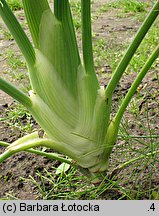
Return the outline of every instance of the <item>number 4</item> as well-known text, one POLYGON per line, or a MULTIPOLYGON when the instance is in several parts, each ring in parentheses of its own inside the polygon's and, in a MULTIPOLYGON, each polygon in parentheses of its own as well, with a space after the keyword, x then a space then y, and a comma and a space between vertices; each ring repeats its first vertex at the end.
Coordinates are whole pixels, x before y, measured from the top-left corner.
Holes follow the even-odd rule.
POLYGON ((150 209, 154 211, 155 210, 155 206, 153 202, 152 205, 151 204, 150 209))

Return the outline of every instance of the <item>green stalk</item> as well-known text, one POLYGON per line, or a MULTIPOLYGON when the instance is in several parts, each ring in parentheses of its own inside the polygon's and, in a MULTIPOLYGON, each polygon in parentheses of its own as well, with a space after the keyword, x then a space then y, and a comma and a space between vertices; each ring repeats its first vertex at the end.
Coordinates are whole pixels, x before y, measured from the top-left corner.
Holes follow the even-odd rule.
POLYGON ((5 0, 0 0, 0 14, 8 28, 16 41, 26 60, 29 64, 33 65, 35 61, 35 57, 34 50, 27 36, 19 23, 9 7, 5 0))
POLYGON ((105 115, 106 110, 105 101, 105 94, 104 90, 100 89, 99 88, 96 102, 94 108, 94 112, 91 124, 92 124, 91 129, 91 139, 96 141, 97 145, 100 146, 103 144, 107 128, 108 124, 107 123, 108 116, 105 115))
POLYGON ((64 31, 67 36, 66 37, 68 41, 68 38, 71 42, 73 47, 74 53, 74 54, 76 57, 77 65, 81 64, 80 63, 80 58, 77 43, 75 31, 73 21, 71 12, 69 2, 69 0, 54 0, 54 13, 56 17, 60 22, 61 20, 62 26, 63 24, 64 31))
MULTIPOLYGON (((33 149, 28 149, 24 151, 26 152, 36 154, 41 156, 46 157, 52 160, 57 160, 61 162, 62 163, 66 163, 71 165, 71 166, 79 169, 79 171, 90 178, 92 177, 92 175, 89 171, 89 170, 86 169, 79 166, 67 159, 59 156, 58 154, 54 153, 48 153, 33 149)), ((0 155, 0 163, 4 161, 8 158, 12 156, 12 155, 16 153, 12 153, 9 151, 5 151, 4 153, 0 155)), ((5 147, 9 147, 11 145, 6 142, 4 142, 0 141, 0 145, 5 147)))
POLYGON ((81 63, 78 47, 76 37, 72 16, 70 8, 69 0, 54 0, 54 14, 56 18, 60 21, 62 25, 63 33, 64 38, 66 47, 66 54, 68 57, 69 66, 70 70, 68 77, 70 81, 69 85, 72 86, 73 91, 72 91, 75 96, 77 92, 76 86, 77 78, 77 73, 78 67, 81 63))
POLYGON ((57 19, 62 22, 64 14, 64 12, 66 17, 67 12, 66 14, 66 9, 68 5, 68 0, 54 0, 54 13, 57 19))
POLYGON ((32 37, 35 47, 38 48, 39 46, 39 29, 42 16, 44 11, 50 8, 47 0, 22 0, 25 14, 26 16, 27 21, 32 37))
POLYGON ((0 89, 2 90, 15 99, 21 103, 26 107, 29 108, 32 104, 32 103, 29 97, 23 92, 18 89, 13 85, 10 83, 6 81, 1 78, 0 79, 0 89))
POLYGON ((157 17, 159 13, 159 1, 157 1, 155 5, 148 15, 147 17, 138 31, 134 39, 128 48, 124 56, 120 62, 113 75, 110 81, 107 86, 105 93, 107 97, 111 98, 114 91, 121 77, 129 63, 135 52, 139 46, 146 34, 157 17))
MULTIPOLYGON (((71 165, 72 166, 76 167, 76 165, 72 163, 71 162, 71 161, 62 157, 61 157, 54 153, 48 153, 41 151, 33 149, 27 149, 29 150, 24 150, 27 152, 43 156, 44 157, 46 157, 52 160, 57 160, 63 163, 66 163, 71 165)), ((11 156, 12 156, 11 152, 6 151, 8 152, 6 153, 5 151, 0 157, 0 162, 4 161, 5 160, 11 156)), ((5 147, 9 147, 11 145, 5 142, 0 141, 0 145, 5 147)))
POLYGON ((119 125, 126 108, 127 108, 128 105, 131 99, 135 93, 142 80, 145 76, 148 71, 152 65, 154 61, 158 58, 159 54, 159 46, 157 46, 157 47, 151 55, 145 64, 136 78, 128 92, 125 97, 115 117, 115 122, 118 126, 119 125))
MULTIPOLYGON (((59 152, 64 152, 64 154, 68 155, 67 153, 68 151, 67 147, 64 146, 63 143, 57 142, 52 141, 54 140, 43 138, 29 139, 28 137, 28 141, 23 142, 20 141, 24 139, 24 137, 23 137, 21 138, 15 142, 14 142, 10 145, 6 151, 7 152, 5 155, 5 151, 2 155, 2 156, 0 154, 0 162, 2 162, 1 160, 1 156, 2 158, 2 159, 19 152, 22 151, 28 150, 28 149, 37 147, 42 146, 56 150, 59 152), (15 143, 18 142, 20 143, 15 143)), ((72 159, 74 157, 74 153, 70 150, 69 154, 70 154, 72 159)))
POLYGON ((97 79, 94 67, 94 62, 92 44, 92 39, 91 14, 91 0, 81 0, 81 4, 82 28, 82 44, 83 54, 83 58, 85 69, 87 74, 91 75, 93 80, 93 85, 96 87, 94 88, 99 88, 99 84, 97 79))

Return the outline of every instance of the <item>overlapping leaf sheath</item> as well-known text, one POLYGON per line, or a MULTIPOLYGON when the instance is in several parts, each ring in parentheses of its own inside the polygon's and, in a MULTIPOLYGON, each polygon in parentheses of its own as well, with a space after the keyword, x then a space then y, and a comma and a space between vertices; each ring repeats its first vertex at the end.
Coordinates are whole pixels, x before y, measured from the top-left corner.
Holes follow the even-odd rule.
MULTIPOLYGON (((68 32, 64 31, 62 20, 56 18, 50 9, 45 9, 41 15, 41 21, 38 28, 39 36, 37 49, 35 49, 35 54, 36 60, 34 65, 29 68, 31 82, 33 91, 31 93, 32 106, 30 110, 38 122, 45 131, 48 137, 58 143, 59 142, 63 144, 65 151, 67 148, 67 155, 74 159, 82 166, 86 168, 94 167, 95 165, 99 163, 100 156, 104 149, 103 143, 106 131, 104 112, 105 107, 104 94, 100 94, 101 91, 95 88, 94 78, 85 69, 81 64, 77 64, 78 55, 75 62, 72 62, 70 54, 74 46, 66 40, 68 32), (100 98, 102 98, 102 102, 100 104, 100 98)), ((66 153, 61 147, 61 152, 66 153)))

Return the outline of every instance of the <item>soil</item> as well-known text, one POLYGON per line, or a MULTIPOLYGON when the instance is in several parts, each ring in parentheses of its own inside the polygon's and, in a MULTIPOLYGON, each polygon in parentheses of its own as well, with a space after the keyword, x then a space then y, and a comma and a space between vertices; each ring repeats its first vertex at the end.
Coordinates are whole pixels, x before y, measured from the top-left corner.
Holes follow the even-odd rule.
MULTIPOLYGON (((53 162, 39 156, 23 152, 22 152, 13 156, 0 165, 0 198, 14 198, 31 200, 40 199, 41 197, 37 188, 32 181, 23 181, 23 179, 28 179, 31 175, 40 184, 40 180, 37 174, 37 170, 44 174, 44 168, 54 173, 53 165, 56 166, 59 164, 57 161, 53 162)), ((142 83, 139 90, 142 97, 138 101, 138 108, 139 116, 134 116, 133 113, 126 111, 125 116, 125 121, 129 126, 129 133, 133 135, 144 135, 146 129, 142 127, 144 124, 146 128, 150 127, 153 131, 154 134, 158 134, 159 129, 158 106, 159 97, 158 94, 158 85, 156 76, 157 70, 152 69, 145 78, 142 83), (148 107, 149 112, 147 117, 146 111, 148 107), (151 119, 149 125, 148 124, 147 118, 151 119)), ((157 171, 159 167, 158 158, 156 157, 148 161, 140 161, 140 164, 136 163, 129 167, 125 168, 115 176, 117 183, 120 179, 120 185, 123 189, 122 193, 117 189, 110 189, 106 191, 101 195, 100 199, 115 199, 122 198, 124 193, 124 188, 132 188, 135 198, 139 187, 139 185, 144 193, 139 195, 139 199, 148 199, 150 196, 149 192, 144 192, 151 188, 155 188, 158 192, 159 176, 157 171), (129 181, 130 176, 133 176, 131 181, 129 181), (150 165, 155 163, 155 167, 150 165), (149 177, 149 173, 154 174, 149 177)), ((116 40, 116 44, 122 45, 123 37, 127 42, 131 41, 134 34, 137 30, 140 24, 138 21, 130 16, 123 18, 117 18, 115 10, 110 10, 100 15, 93 23, 93 31, 96 35, 95 40, 98 38, 105 38, 109 41, 110 45, 112 40, 116 40)), ((23 135, 23 132, 14 127, 9 127, 9 122, 3 121, 7 109, 9 109, 13 107, 15 103, 12 98, 0 90, 0 140, 11 143, 23 135)), ((14 40, 5 40, 3 34, 3 30, 5 26, 0 18, 0 47, 1 51, 0 58, 0 76, 4 77, 12 82, 21 88, 28 85, 28 80, 25 78, 19 81, 10 76, 8 72, 8 65, 7 60, 3 55, 9 46, 18 56, 20 54, 14 40)), ((135 150, 143 148, 142 143, 138 143, 133 140, 133 143, 123 141, 119 139, 112 155, 110 162, 111 170, 126 159, 130 159, 134 156, 138 156, 135 150), (135 151, 129 152, 125 152, 126 145, 131 145, 131 148, 135 151)), ((135 78, 135 74, 124 75, 114 95, 114 101, 118 102, 120 97, 122 97, 129 89, 133 79, 135 78)), ((113 2, 110 0, 100 0, 93 3, 93 12, 97 11, 102 4, 108 2, 113 2)), ((104 70, 103 73, 111 73, 111 69, 105 61, 98 70, 104 70)), ((107 85, 109 78, 104 78, 101 75, 100 82, 103 86, 107 85)), ((21 66, 20 70, 26 75, 26 68, 21 66)), ((18 12, 21 13, 20 20, 24 22, 23 12, 18 12)), ((0 147, 0 154, 4 151, 4 147, 0 147)), ((35 123, 34 128, 38 127, 35 123)), ((23 118, 22 122, 26 120, 23 118)))

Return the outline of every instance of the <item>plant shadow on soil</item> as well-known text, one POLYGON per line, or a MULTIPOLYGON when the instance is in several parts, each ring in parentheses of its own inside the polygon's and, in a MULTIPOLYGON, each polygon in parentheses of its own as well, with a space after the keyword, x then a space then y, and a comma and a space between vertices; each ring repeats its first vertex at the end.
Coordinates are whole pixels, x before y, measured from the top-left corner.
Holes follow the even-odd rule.
MULTIPOLYGON (((78 190, 77 182, 79 178, 72 180, 70 188, 66 187, 62 196, 51 196, 57 199, 104 199, 155 199, 153 192, 159 193, 159 176, 158 171, 159 167, 158 160, 158 156, 153 156, 150 158, 146 158, 141 161, 138 161, 120 171, 112 180, 106 179, 106 182, 100 184, 99 188, 102 192, 97 191, 97 196, 92 196, 97 187, 93 185, 83 177, 82 180, 83 188, 80 188, 80 192, 77 197, 68 195, 73 190, 78 190)), ((40 199, 44 198, 33 181, 27 181, 31 175, 39 185, 44 184, 39 177, 38 172, 45 176, 46 170, 55 176, 55 167, 58 167, 60 163, 57 161, 51 161, 45 158, 28 153, 22 152, 13 156, 0 165, 0 199, 16 199, 14 198, 29 200, 40 199)), ((141 136, 149 133, 156 134, 159 129, 158 106, 159 97, 158 94, 158 87, 159 83, 157 75, 157 69, 153 68, 147 75, 143 81, 137 96, 141 95, 135 103, 135 105, 131 107, 131 111, 126 111, 121 131, 128 134, 141 136)), ((121 47, 123 42, 123 37, 127 42, 131 41, 132 37, 141 24, 130 16, 122 18, 117 18, 115 9, 102 13, 96 18, 93 24, 93 32, 95 32, 94 43, 101 38, 105 38, 109 41, 108 46, 112 46, 113 41, 121 47)), ((110 170, 123 162, 140 155, 146 153, 147 149, 151 147, 152 143, 158 143, 157 139, 144 140, 138 139, 119 139, 110 159, 110 170)), ((0 140, 5 141, 10 143, 21 137, 24 132, 17 128, 9 126, 9 121, 4 121, 7 111, 13 108, 17 104, 8 96, 0 91, 0 140)), ((133 73, 124 76, 115 92, 114 96, 115 106, 118 106, 119 99, 124 97, 136 75, 133 73)), ((101 64, 96 66, 101 85, 107 85, 111 72, 111 68, 104 59, 101 64)), ((3 55, 0 55, 0 75, 9 79, 17 84, 13 77, 9 78, 9 75, 3 72, 8 70, 7 61, 3 55)), ((10 48, 17 53, 17 48, 14 41, 6 41, 0 34, 0 47, 4 49, 10 48)), ((102 0, 94 3, 94 8, 98 8, 107 1, 102 0)), ((50 185, 47 180, 45 183, 46 190, 52 190, 50 185)), ((23 125, 27 123, 26 115, 20 120, 23 125)), ((38 128, 36 122, 32 119, 33 129, 38 128)), ((77 170, 74 176, 83 176, 77 170)), ((6 149, 0 146, 0 154, 6 149)), ((58 175, 54 182, 58 184, 58 175)), ((22 14, 21 20, 25 19, 22 14)), ((21 68, 25 71, 27 69, 21 68)), ((25 83, 26 80, 21 81, 25 83)), ((2 24, 1 19, 0 24, 2 24)))

